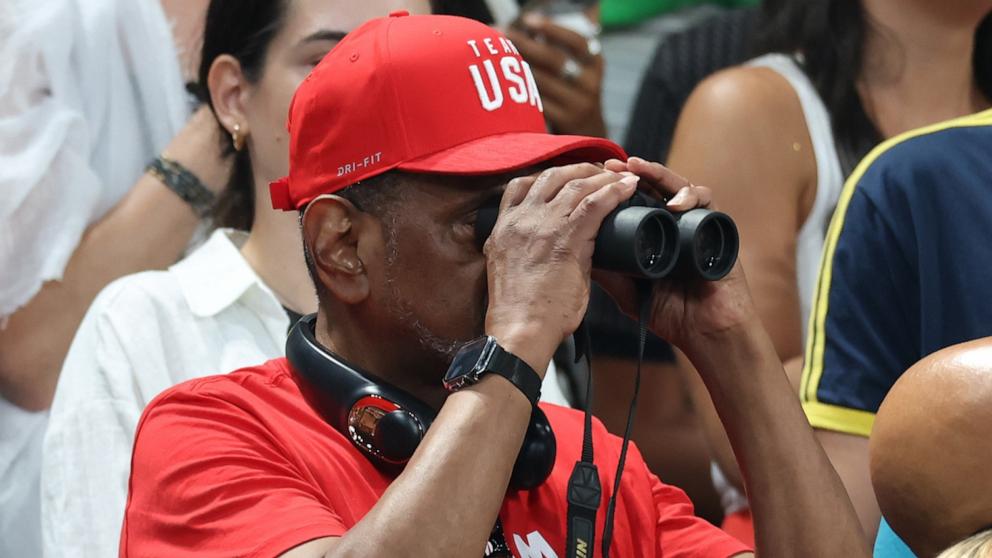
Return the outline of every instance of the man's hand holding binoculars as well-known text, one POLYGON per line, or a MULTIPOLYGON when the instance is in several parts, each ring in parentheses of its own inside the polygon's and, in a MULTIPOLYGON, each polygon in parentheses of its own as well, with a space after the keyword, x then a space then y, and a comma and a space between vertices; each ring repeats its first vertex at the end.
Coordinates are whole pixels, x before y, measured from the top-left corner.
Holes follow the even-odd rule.
POLYGON ((487 262, 489 303, 486 319, 486 333, 497 338, 503 346, 542 373, 559 343, 576 329, 584 316, 590 292, 590 271, 596 236, 605 217, 635 192, 638 178, 632 175, 615 173, 589 163, 547 169, 536 175, 518 178, 509 182, 500 202, 498 216, 484 245, 487 262))
MULTIPOLYGON (((705 348, 699 344, 717 340, 718 336, 759 324, 741 267, 735 262, 723 278, 716 281, 695 280, 684 275, 673 280, 663 279, 653 281, 651 287, 651 311, 647 327, 658 336, 669 341, 690 354, 705 348)), ((633 173, 640 178, 639 188, 656 199, 666 200, 666 209, 674 213, 683 213, 697 208, 714 209, 711 189, 695 185, 688 180, 660 164, 632 157, 626 163, 616 160, 608 161, 605 166, 608 171, 633 173)), ((636 319, 639 311, 636 280, 624 275, 595 270, 593 276, 614 298, 624 311, 636 319)))
POLYGON ((659 164, 632 157, 627 163, 614 160, 603 166, 585 163, 547 169, 538 174, 514 179, 509 183, 498 208, 491 205, 480 210, 475 232, 487 256, 490 299, 485 331, 504 341, 539 370, 563 338, 576 330, 584 314, 588 302, 590 272, 630 315, 637 314, 638 282, 652 289, 652 313, 646 325, 650 330, 691 352, 694 339, 722 332, 756 318, 741 271, 735 266, 738 242, 733 222, 725 215, 710 210, 710 189, 696 186, 659 164))

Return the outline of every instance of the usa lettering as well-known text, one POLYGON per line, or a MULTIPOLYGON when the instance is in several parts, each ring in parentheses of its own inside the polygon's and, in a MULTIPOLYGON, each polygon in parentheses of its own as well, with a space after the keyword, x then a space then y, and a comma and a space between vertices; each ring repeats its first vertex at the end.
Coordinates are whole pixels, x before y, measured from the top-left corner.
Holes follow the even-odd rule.
POLYGON ((365 157, 362 160, 353 162, 338 166, 337 176, 340 177, 365 168, 381 161, 382 152, 377 152, 365 157))
POLYGON ((511 101, 518 104, 528 104, 536 107, 543 114, 543 106, 534 77, 529 65, 519 57, 519 53, 510 40, 500 37, 495 40, 491 38, 485 38, 480 41, 470 40, 466 42, 477 58, 487 57, 468 68, 477 91, 483 109, 490 112, 499 109, 507 102, 511 101))

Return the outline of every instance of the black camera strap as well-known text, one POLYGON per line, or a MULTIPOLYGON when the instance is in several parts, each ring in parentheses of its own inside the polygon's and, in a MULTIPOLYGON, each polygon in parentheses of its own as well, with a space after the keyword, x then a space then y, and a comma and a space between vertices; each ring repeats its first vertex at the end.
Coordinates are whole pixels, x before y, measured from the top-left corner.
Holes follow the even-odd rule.
POLYGON ((597 468, 594 462, 591 404, 593 391, 589 331, 583 320, 576 333, 576 363, 584 356, 589 364, 588 369, 585 401, 583 438, 581 458, 574 466, 567 487, 567 510, 566 557, 571 558, 592 558, 594 551, 596 517, 602 494, 601 486, 597 468))
POLYGON ((639 331, 638 344, 638 360, 636 369, 633 394, 628 412, 627 420, 615 477, 613 491, 608 505, 603 537, 602 548, 603 558, 608 558, 610 545, 613 533, 615 509, 620 489, 622 476, 630 440, 631 433, 638 400, 641 377, 641 371, 647 334, 647 325, 651 313, 652 287, 650 283, 638 281, 638 327, 639 331))
MULTIPOLYGON (((593 558, 595 550, 595 527, 597 514, 602 495, 602 489, 593 453, 591 404, 592 398, 592 373, 589 332, 583 321, 576 333, 578 347, 576 361, 585 356, 589 365, 585 406, 582 453, 580 461, 576 462, 569 480, 567 491, 568 506, 567 511, 566 558, 593 558)), ((608 558, 610 544, 612 540, 615 509, 617 501, 638 399, 642 364, 647 332, 647 323, 651 312, 652 284, 647 281, 638 281, 639 336, 638 341, 638 360, 635 377, 634 390, 629 410, 611 497, 608 504, 602 543, 603 558, 608 558)))

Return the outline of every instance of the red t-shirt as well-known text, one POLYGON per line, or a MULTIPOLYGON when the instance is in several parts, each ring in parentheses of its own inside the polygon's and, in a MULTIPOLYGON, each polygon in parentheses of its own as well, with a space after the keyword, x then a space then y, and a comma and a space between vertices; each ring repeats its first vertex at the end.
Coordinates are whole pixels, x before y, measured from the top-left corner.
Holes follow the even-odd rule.
MULTIPOLYGON (((345 437, 328 424, 306 402, 286 359, 276 359, 259 366, 179 384, 155 398, 145 410, 136 434, 128 501, 120 546, 120 556, 147 557, 273 557, 314 538, 343 535, 373 507, 392 479, 378 470, 345 437)), ((661 483, 647 468, 638 450, 631 444, 616 512, 612 556, 727 557, 749 549, 717 528, 694 516, 692 505, 681 490, 661 483)), ((546 482, 532 491, 509 492, 500 513, 506 539, 515 557, 565 556, 566 487, 573 465, 580 458, 583 418, 581 412, 542 404, 557 438, 558 452, 553 472, 546 482)), ((619 453, 620 441, 596 421, 593 431, 596 461, 603 484, 603 502, 598 515, 597 545, 602 535, 604 518, 619 453)))

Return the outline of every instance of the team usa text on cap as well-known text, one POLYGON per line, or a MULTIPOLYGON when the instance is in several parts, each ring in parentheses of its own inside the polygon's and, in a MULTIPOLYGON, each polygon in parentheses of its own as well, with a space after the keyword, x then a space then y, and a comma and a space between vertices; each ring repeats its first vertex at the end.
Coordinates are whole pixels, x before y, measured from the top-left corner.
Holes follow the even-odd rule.
POLYGON ((483 108, 487 111, 493 111, 502 107, 507 98, 518 104, 529 104, 537 107, 543 114, 543 105, 529 64, 520 58, 519 52, 509 39, 502 37, 486 37, 480 40, 473 39, 466 41, 476 57, 481 60, 481 65, 488 78, 488 85, 486 85, 479 64, 471 64, 469 68, 483 108), (496 64, 493 58, 502 55, 496 64), (498 64, 500 71, 495 70, 498 64))

